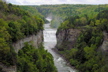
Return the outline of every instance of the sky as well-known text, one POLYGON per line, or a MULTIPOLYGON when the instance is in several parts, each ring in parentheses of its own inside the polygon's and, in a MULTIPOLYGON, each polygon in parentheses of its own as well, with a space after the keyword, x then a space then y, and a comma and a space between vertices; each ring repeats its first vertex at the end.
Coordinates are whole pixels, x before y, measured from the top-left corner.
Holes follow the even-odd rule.
POLYGON ((108 0, 5 0, 9 3, 10 3, 18 5, 42 5, 45 4, 43 5, 48 4, 108 4, 108 0))

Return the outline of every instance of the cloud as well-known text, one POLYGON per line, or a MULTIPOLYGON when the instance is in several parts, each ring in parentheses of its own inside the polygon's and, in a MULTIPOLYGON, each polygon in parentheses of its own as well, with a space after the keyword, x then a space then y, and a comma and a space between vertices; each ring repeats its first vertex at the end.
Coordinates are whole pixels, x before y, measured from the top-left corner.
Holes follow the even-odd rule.
POLYGON ((67 2, 67 0, 59 0, 57 1, 63 2, 67 2))
POLYGON ((13 0, 6 0, 6 2, 18 5, 21 5, 22 4, 21 1, 13 0))
POLYGON ((6 1, 13 4, 22 5, 35 5, 48 4, 108 4, 108 0, 8 0, 6 1))

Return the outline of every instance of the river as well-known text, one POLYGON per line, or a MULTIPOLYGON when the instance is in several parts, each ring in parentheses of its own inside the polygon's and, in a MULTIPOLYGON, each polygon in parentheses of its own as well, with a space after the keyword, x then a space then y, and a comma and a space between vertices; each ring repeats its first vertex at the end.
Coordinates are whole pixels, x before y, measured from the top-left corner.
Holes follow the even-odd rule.
MULTIPOLYGON (((69 67, 64 59, 58 54, 51 49, 54 48, 56 44, 56 33, 57 29, 53 29, 50 27, 50 23, 47 24, 44 24, 44 29, 43 33, 44 37, 44 46, 47 51, 48 49, 48 53, 49 51, 52 55, 54 59, 54 63, 58 71, 59 72, 76 72, 76 70, 71 68, 72 67, 69 67)), ((51 21, 51 19, 49 18, 45 18, 49 21, 51 21)))

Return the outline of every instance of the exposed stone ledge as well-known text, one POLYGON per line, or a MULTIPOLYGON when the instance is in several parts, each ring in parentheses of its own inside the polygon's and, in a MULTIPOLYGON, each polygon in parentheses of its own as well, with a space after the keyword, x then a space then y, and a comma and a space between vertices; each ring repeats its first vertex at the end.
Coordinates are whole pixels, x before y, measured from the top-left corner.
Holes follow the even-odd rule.
POLYGON ((34 45, 37 49, 38 47, 42 42, 43 40, 43 31, 41 31, 39 32, 35 35, 35 34, 20 40, 15 43, 12 44, 12 46, 13 46, 16 53, 23 47, 24 47, 24 43, 27 42, 31 42, 32 40, 33 44, 33 47, 34 45))
POLYGON ((104 38, 102 45, 101 44, 101 49, 104 51, 108 51, 108 33, 107 32, 103 32, 104 38))
MULTIPOLYGON (((33 44, 33 47, 34 45, 37 49, 43 41, 43 31, 38 32, 35 36, 35 34, 20 40, 15 43, 12 44, 12 46, 13 46, 16 53, 18 53, 19 50, 23 48, 21 47, 24 47, 24 43, 27 42, 31 42, 32 40, 33 44)), ((17 72, 17 67, 15 66, 9 66, 9 67, 1 63, 0 62, 0 67, 1 67, 3 72, 17 72)))
POLYGON ((81 31, 82 30, 76 29, 66 29, 64 30, 58 30, 57 34, 56 32, 57 39, 57 43, 56 47, 59 48, 59 46, 63 46, 66 42, 68 44, 66 44, 69 49, 73 47, 76 42, 77 39, 81 31))

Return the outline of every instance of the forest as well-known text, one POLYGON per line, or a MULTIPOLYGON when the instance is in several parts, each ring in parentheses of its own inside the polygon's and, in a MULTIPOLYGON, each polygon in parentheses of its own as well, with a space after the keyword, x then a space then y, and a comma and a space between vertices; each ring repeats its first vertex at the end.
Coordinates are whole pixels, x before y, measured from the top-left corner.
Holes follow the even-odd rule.
MULTIPOLYGON (((28 44, 29 43, 26 43, 23 49, 18 52, 18 54, 17 54, 12 46, 12 43, 14 43, 21 39, 22 39, 31 35, 34 34, 36 35, 38 32, 44 30, 43 25, 45 21, 42 15, 36 11, 36 14, 33 15, 32 13, 23 9, 16 5, 12 5, 11 3, 2 2, 4 1, 0 0, 0 63, 2 63, 7 66, 12 66, 16 65, 17 67, 17 71, 20 72, 56 72, 56 69, 53 62, 53 58, 46 50, 45 51, 43 46, 39 46, 41 47, 38 49, 34 48, 33 46, 28 44)), ((2 67, 0 67, 0 72, 2 72, 2 67)))
MULTIPOLYGON (((108 55, 107 51, 103 51, 101 48, 101 46, 104 40, 104 33, 108 34, 108 9, 106 9, 101 11, 97 14, 98 15, 92 17, 92 18, 88 15, 76 16, 78 15, 74 16, 70 16, 65 19, 64 20, 61 24, 58 29, 58 33, 59 31, 59 30, 76 29, 80 30, 81 32, 77 39, 76 44, 75 42, 74 47, 68 48, 67 43, 70 43, 66 41, 62 43, 62 45, 57 48, 60 54, 65 57, 67 61, 69 61, 70 64, 75 67, 82 72, 107 72, 108 70, 108 55)), ((70 45, 71 47, 71 44, 70 45)))
MULTIPOLYGON (((108 34, 108 6, 107 4, 103 5, 82 5, 78 4, 74 5, 63 4, 61 5, 49 5, 33 6, 31 7, 35 7, 42 15, 46 17, 48 16, 52 18, 51 25, 51 27, 56 28, 58 28, 57 32, 58 34, 60 30, 64 30, 67 31, 69 29, 77 29, 81 31, 80 35, 79 35, 75 44, 74 47, 67 48, 69 47, 67 46, 69 42, 67 42, 64 40, 63 44, 60 45, 57 49, 60 54, 73 66, 81 72, 108 72, 108 55, 107 51, 103 51, 101 48, 101 46, 104 40, 104 33, 108 34)), ((71 43, 70 46, 72 45, 71 43)))
POLYGON ((54 65, 53 59, 52 55, 45 50, 44 51, 44 47, 42 46, 39 47, 39 49, 34 48, 33 46, 28 44, 29 43, 25 43, 25 45, 18 53, 18 57, 17 62, 18 60, 17 64, 17 68, 18 68, 17 72, 57 72, 56 67, 54 65))
POLYGON ((79 16, 80 17, 85 16, 89 16, 87 17, 91 19, 96 17, 98 13, 102 11, 107 9, 108 7, 108 5, 107 4, 103 5, 88 5, 84 4, 86 5, 80 4, 62 4, 60 5, 48 5, 34 6, 32 7, 35 7, 43 16, 48 17, 46 16, 51 16, 52 18, 52 20, 51 27, 56 28, 60 27, 59 26, 63 21, 65 19, 68 17, 73 16, 71 17, 75 16, 79 16))
MULTIPOLYGON (((36 35, 39 31, 43 31, 44 29, 43 24, 49 22, 44 18, 47 17, 51 17, 52 19, 51 23, 51 27, 56 28, 57 28, 57 34, 60 30, 77 29, 81 31, 81 32, 77 39, 76 43, 75 43, 74 47, 68 48, 67 43, 70 43, 65 41, 64 41, 62 45, 57 48, 58 51, 60 55, 64 57, 69 63, 69 64, 77 69, 81 72, 108 72, 108 51, 101 50, 101 46, 104 40, 104 33, 108 34, 108 4, 102 5, 83 5, 77 4, 70 5, 66 4, 58 5, 48 5, 34 6, 36 5, 28 6, 22 6, 12 5, 11 3, 7 3, 0 0, 0 63, 2 63, 7 66, 12 66, 16 65, 17 67, 17 72, 57 72, 57 70, 55 66, 54 67, 53 56, 46 50, 44 50, 43 44, 38 48, 36 48, 30 44, 26 42, 24 47, 17 53, 15 51, 13 47, 12 48, 12 43, 14 43, 18 41, 19 40, 34 34, 36 35)), ((1 66, 0 68, 0 72, 3 72, 1 66)), ((70 46, 72 45, 71 43, 70 46)))

